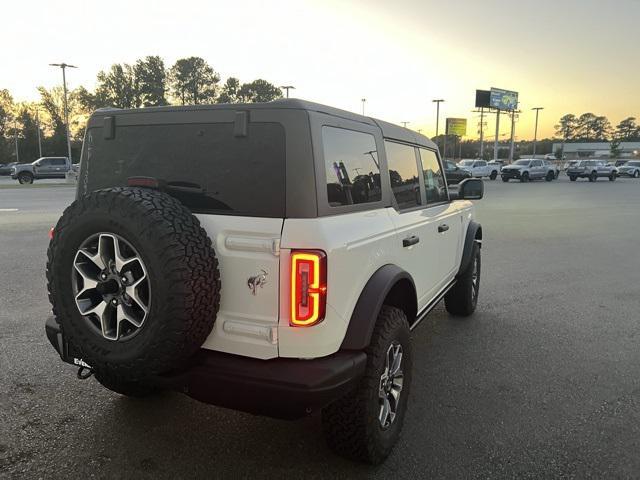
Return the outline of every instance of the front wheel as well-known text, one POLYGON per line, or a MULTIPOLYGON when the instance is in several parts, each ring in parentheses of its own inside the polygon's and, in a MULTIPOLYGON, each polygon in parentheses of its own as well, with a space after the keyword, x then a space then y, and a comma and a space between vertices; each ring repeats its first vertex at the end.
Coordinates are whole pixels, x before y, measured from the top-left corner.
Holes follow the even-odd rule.
POLYGON ((34 179, 32 175, 28 173, 20 173, 18 176, 18 182, 21 184, 32 184, 34 179))
POLYGON ((342 398, 324 408, 322 412, 322 422, 324 434, 329 447, 342 456, 372 464, 380 464, 385 460, 398 440, 406 411, 412 373, 412 349, 408 323, 405 313, 399 308, 383 305, 377 319, 370 343, 366 350, 367 356, 367 363, 364 375, 356 389, 342 398))
POLYGON ((491 181, 496 179, 498 175, 497 171, 492 171, 489 177, 491 181))
POLYGON ((529 182, 529 174, 528 172, 524 172, 521 176, 520 182, 525 183, 529 182))
POLYGON ((453 315, 466 317, 471 315, 476 309, 479 291, 481 268, 481 251, 479 242, 474 242, 470 264, 463 273, 459 276, 456 284, 445 296, 445 307, 448 312, 453 315))
POLYGON ((504 176, 502 176, 502 181, 504 182, 508 182, 509 180, 509 178, 504 176))
POLYGON ((546 176, 545 179, 548 183, 549 182, 555 179, 555 175, 553 171, 549 171, 546 176))
POLYGON ((611 173, 609 177, 609 181, 614 181, 616 180, 616 176, 615 173, 611 173))
POLYGON ((640 171, 636 170, 633 175, 633 178, 637 178, 636 179, 640 177, 640 171))
POLYGON ((578 179, 577 178, 576 176, 569 176, 570 181, 574 182, 578 179))
POLYGON ((589 176, 589 182, 596 182, 597 180, 597 172, 592 172, 589 176))

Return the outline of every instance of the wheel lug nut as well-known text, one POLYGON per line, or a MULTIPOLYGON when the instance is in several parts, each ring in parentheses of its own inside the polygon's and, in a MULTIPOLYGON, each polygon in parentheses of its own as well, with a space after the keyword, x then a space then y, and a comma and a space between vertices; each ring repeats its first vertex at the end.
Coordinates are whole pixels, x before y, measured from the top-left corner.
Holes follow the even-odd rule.
POLYGON ((118 305, 118 300, 114 298, 113 300, 112 298, 112 304, 116 306, 118 305))
POLYGON ((101 273, 100 277, 102 281, 103 280, 106 280, 107 276, 107 274, 105 273, 101 273))
POLYGON ((128 281, 127 277, 123 276, 122 278, 121 276, 121 282, 123 283, 127 283, 128 281))

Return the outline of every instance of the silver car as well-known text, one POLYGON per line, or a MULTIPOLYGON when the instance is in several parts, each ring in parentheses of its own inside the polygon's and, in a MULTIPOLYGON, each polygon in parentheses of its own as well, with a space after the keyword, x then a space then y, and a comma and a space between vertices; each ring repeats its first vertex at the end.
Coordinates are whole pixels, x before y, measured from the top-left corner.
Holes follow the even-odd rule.
POLYGON ((634 178, 640 178, 640 160, 631 160, 622 165, 618 167, 618 176, 626 176, 634 178))

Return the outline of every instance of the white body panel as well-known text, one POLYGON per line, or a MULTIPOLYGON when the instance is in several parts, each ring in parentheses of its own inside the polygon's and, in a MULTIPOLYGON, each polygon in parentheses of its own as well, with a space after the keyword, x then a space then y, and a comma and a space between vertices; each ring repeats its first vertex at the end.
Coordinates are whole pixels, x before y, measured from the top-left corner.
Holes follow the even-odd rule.
POLYGON ((283 220, 278 218, 268 218, 215 215, 196 215, 211 239, 218 259, 221 279, 221 294, 220 307, 213 330, 204 344, 203 348, 263 359, 278 357, 277 335, 279 300, 280 296, 278 280, 280 257, 279 246, 283 220), (256 295, 252 293, 247 281, 250 277, 258 275, 266 271, 266 283, 256 288, 256 295))

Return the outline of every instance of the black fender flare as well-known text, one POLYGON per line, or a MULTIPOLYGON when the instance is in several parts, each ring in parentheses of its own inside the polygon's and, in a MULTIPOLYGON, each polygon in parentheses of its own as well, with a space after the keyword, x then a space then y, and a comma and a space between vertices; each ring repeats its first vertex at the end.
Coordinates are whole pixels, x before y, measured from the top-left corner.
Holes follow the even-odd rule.
POLYGON ((369 345, 378 315, 384 303, 395 306, 404 310, 410 325, 417 315, 417 300, 415 284, 410 274, 396 265, 388 264, 379 268, 370 278, 362 291, 351 316, 347 331, 340 348, 342 350, 362 350, 369 345))
POLYGON ((471 261, 474 243, 481 245, 482 239, 482 226, 478 223, 472 220, 469 223, 465 237, 465 241, 462 254, 460 266, 456 277, 458 277, 466 271, 471 261))

